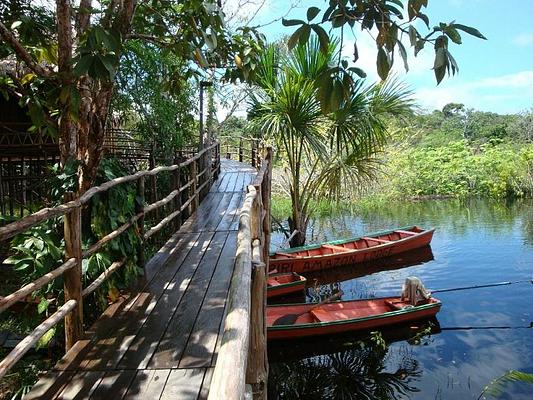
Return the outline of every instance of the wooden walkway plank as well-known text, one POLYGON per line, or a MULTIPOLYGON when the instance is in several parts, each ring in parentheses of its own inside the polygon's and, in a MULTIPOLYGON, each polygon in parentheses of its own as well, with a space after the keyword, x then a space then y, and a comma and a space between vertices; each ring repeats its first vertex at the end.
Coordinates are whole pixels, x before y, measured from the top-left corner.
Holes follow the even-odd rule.
POLYGON ((170 320, 187 289, 205 253, 208 249, 213 235, 212 233, 202 233, 199 238, 196 244, 183 261, 176 274, 158 301, 153 310, 143 323, 139 330, 135 333, 131 343, 126 345, 121 348, 119 357, 113 357, 120 360, 118 366, 122 369, 129 369, 134 368, 141 369, 145 368, 157 346, 170 320))
POLYGON ((80 400, 89 398, 96 389, 105 373, 102 371, 87 371, 76 373, 62 392, 58 395, 57 399, 64 400, 80 400))
POLYGON ((213 374, 214 368, 207 368, 202 385, 198 398, 198 400, 207 400, 209 392, 209 389, 211 382, 213 374))
POLYGON ((37 382, 29 393, 23 396, 23 400, 55 399, 59 393, 61 393, 65 387, 70 381, 75 374, 74 372, 66 371, 49 371, 37 382))
POLYGON ((212 210, 216 208, 220 202, 224 194, 219 192, 213 193, 214 192, 209 192, 205 199, 201 202, 200 206, 189 218, 182 226, 180 229, 180 232, 201 232, 204 225, 206 224, 210 217, 212 210))
POLYGON ((159 399, 163 391, 170 373, 170 370, 167 369, 163 370, 139 370, 133 379, 127 391, 125 398, 126 400, 135 399, 143 399, 147 400, 155 399, 159 399))
POLYGON ((116 370, 114 371, 106 372, 104 376, 100 381, 95 391, 91 394, 90 399, 93 400, 121 400, 125 395, 133 380, 136 375, 136 370, 116 370))
POLYGON ((150 368, 174 368, 178 366, 183 350, 185 347, 191 331, 207 290, 228 235, 228 232, 216 232, 209 247, 205 252, 205 255, 196 273, 190 282, 187 292, 187 300, 179 303, 162 339, 157 348, 149 365, 150 368))
POLYGON ((204 369, 179 369, 171 371, 163 391, 159 400, 174 400, 178 399, 183 400, 196 400, 199 395, 206 370, 204 369))
POLYGON ((219 178, 220 182, 220 183, 217 189, 220 192, 227 192, 226 189, 228 185, 228 183, 231 179, 231 175, 233 175, 233 173, 225 172, 222 177, 223 178, 219 178))
POLYGON ((68 369, 76 368, 89 369, 99 369, 116 364, 116 358, 124 353, 124 347, 130 343, 146 319, 152 312, 161 296, 177 274, 182 263, 187 257, 194 247, 198 245, 199 234, 194 234, 181 237, 182 241, 177 246, 182 251, 176 252, 176 258, 168 262, 146 286, 143 291, 138 294, 125 306, 123 311, 116 316, 106 319, 102 325, 102 329, 96 331, 93 339, 84 351, 84 363, 77 366, 72 364, 68 369))
POLYGON ((234 192, 235 190, 236 182, 237 182, 239 178, 240 172, 235 172, 230 174, 231 180, 229 181, 225 191, 228 192, 234 192))
POLYGON ((232 194, 232 197, 228 209, 223 217, 220 222, 216 229, 219 231, 230 230, 230 229, 235 218, 238 215, 243 198, 243 193, 236 192, 232 194))
POLYGON ((237 240, 237 232, 230 233, 216 267, 216 269, 202 305, 179 364, 178 368, 205 367, 211 366, 212 359, 223 318, 225 305, 230 283, 233 273, 235 258, 235 251, 237 240))
POLYGON ((217 227, 225 215, 229 212, 234 211, 230 208, 232 197, 233 199, 233 193, 225 193, 217 208, 211 213, 211 217, 205 225, 203 230, 209 231, 213 231, 217 230, 217 227))
POLYGON ((245 186, 248 181, 248 175, 250 175, 246 173, 242 173, 238 175, 240 176, 236 182, 234 190, 236 192, 245 190, 245 186))

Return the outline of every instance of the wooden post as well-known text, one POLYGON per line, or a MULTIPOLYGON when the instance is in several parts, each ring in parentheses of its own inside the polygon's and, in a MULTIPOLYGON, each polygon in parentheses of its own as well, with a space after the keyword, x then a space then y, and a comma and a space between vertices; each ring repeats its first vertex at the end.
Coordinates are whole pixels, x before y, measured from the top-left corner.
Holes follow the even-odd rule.
MULTIPOLYGON (((75 308, 65 318, 65 343, 67 352, 76 342, 82 338, 83 332, 83 315, 82 292, 82 259, 81 236, 81 206, 75 208, 69 213, 64 216, 65 259, 76 258, 76 265, 72 268, 64 273, 64 290, 65 304, 70 300, 75 300, 77 303, 75 308)), ((64 203, 75 200, 75 194, 71 192, 67 192, 64 196, 64 203)))
MULTIPOLYGON (((174 164, 179 166, 173 173, 174 186, 174 190, 179 190, 181 186, 181 167, 179 167, 180 159, 177 155, 174 159, 174 164)), ((174 200, 174 210, 180 210, 182 202, 181 199, 181 194, 178 194, 174 200)), ((178 230, 180 227, 182 222, 181 217, 181 213, 175 220, 175 230, 178 230)))
POLYGON ((263 207, 265 214, 263 222, 263 230, 265 239, 263 245, 263 261, 266 265, 266 270, 269 271, 269 257, 271 233, 271 187, 273 163, 273 150, 271 146, 266 147, 265 162, 268 162, 268 166, 266 175, 263 181, 262 195, 263 207))
MULTIPOLYGON (((138 265, 144 269, 145 264, 144 253, 144 216, 142 216, 137 222, 136 224, 139 237, 139 245, 137 249, 137 255, 138 265)), ((145 200, 145 177, 141 176, 137 181, 137 200, 135 206, 135 210, 136 214, 137 214, 143 211, 145 200)))
POLYGON ((199 205, 199 199, 197 191, 198 184, 197 173, 197 164, 198 160, 194 160, 191 164, 191 168, 192 190, 192 195, 194 199, 191 203, 191 214, 193 213, 198 209, 199 205))
POLYGON ((257 155, 256 156, 257 150, 255 147, 255 143, 252 139, 251 144, 251 163, 252 167, 256 167, 257 155))
MULTIPOLYGON (((152 175, 150 179, 151 179, 151 196, 150 200, 152 203, 157 201, 158 200, 157 191, 157 180, 156 175, 152 175)), ((150 170, 155 168, 155 145, 152 143, 150 151, 149 162, 149 168, 150 170)), ((155 216, 156 220, 159 220, 159 210, 155 210, 155 216)))
POLYGON ((243 162, 243 141, 242 136, 239 141, 239 153, 238 158, 239 162, 243 162))
POLYGON ((251 211, 251 217, 250 230, 252 241, 252 271, 251 294, 250 325, 250 339, 246 378, 246 382, 252 384, 255 399, 266 399, 266 383, 268 371, 266 347, 266 325, 265 321, 266 309, 266 266, 262 259, 263 255, 262 247, 263 225, 262 221, 263 211, 261 186, 255 186, 256 194, 251 211))

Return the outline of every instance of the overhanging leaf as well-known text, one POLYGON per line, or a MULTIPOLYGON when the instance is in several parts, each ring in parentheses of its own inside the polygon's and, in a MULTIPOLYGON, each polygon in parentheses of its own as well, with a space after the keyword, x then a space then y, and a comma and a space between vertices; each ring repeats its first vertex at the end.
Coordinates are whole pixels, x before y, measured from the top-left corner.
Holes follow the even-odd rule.
POLYGON ((307 20, 310 21, 314 19, 318 14, 320 11, 321 10, 317 7, 309 7, 307 11, 307 20))
POLYGON ((320 46, 320 51, 324 54, 328 53, 329 45, 329 37, 325 30, 319 25, 314 24, 310 26, 314 30, 318 37, 320 46))
POLYGON ((295 19, 288 19, 282 18, 282 25, 285 26, 292 26, 301 25, 305 23, 304 21, 295 19))
POLYGON ((469 34, 482 39, 487 40, 487 38, 478 30, 472 27, 467 26, 460 24, 452 24, 451 26, 456 29, 463 31, 469 34))
POLYGON ((377 70, 378 74, 382 80, 386 80, 387 77, 390 70, 390 65, 389 58, 386 52, 383 47, 380 47, 378 51, 377 58, 377 70))

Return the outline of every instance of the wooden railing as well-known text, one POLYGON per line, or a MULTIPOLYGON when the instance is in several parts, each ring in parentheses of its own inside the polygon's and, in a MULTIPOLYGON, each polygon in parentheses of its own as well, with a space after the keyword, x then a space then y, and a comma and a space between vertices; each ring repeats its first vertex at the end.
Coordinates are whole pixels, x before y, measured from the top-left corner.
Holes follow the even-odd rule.
POLYGON ((221 136, 217 138, 220 142, 221 146, 220 145, 221 156, 227 159, 233 159, 242 162, 248 163, 255 167, 260 168, 262 157, 262 151, 264 147, 264 144, 261 139, 253 138, 225 136, 221 136))
POLYGON ((256 399, 266 399, 266 385, 268 370, 266 350, 266 279, 268 268, 268 254, 270 243, 270 197, 272 166, 272 149, 268 147, 260 169, 252 185, 247 186, 247 192, 239 218, 239 227, 235 268, 228 296, 227 314, 224 323, 224 330, 209 393, 209 400, 241 399, 250 394, 256 399))
MULTIPOLYGON (((143 265, 143 244, 184 212, 192 213, 198 208, 201 194, 220 173, 220 158, 219 143, 216 142, 187 160, 171 166, 163 166, 114 179, 96 187, 90 189, 77 198, 72 192, 65 195, 65 203, 55 207, 46 208, 0 228, 0 243, 9 239, 49 219, 63 216, 65 248, 64 262, 61 266, 10 294, 0 299, 0 313, 5 311, 14 304, 58 277, 63 276, 65 297, 63 305, 17 345, 0 363, 0 379, 50 329, 64 319, 66 350, 70 349, 83 335, 83 298, 92 293, 125 263, 125 259, 117 260, 98 277, 86 287, 82 289, 82 260, 98 252, 108 243, 129 229, 135 229, 141 240, 138 258, 143 265), (133 182, 137 183, 137 195, 139 199, 136 214, 121 226, 108 234, 86 249, 82 250, 82 208, 95 196, 119 185, 133 182), (145 178, 155 179, 162 171, 171 173, 171 191, 167 196, 148 205, 144 205, 145 178), (165 205, 169 205, 173 210, 157 223, 144 231, 144 218, 149 213, 155 211, 165 205), (182 202, 186 194, 187 200, 182 202)), ((172 228, 177 229, 177 223, 172 228)))

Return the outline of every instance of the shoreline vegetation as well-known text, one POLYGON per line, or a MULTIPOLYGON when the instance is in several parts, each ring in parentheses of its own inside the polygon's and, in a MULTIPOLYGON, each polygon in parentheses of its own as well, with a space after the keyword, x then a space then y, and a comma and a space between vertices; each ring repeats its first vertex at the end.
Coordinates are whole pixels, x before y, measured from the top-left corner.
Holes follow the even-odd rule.
MULTIPOLYGON (((312 199, 309 209, 312 217, 328 216, 343 213, 362 213, 394 201, 409 202, 432 200, 483 198, 495 200, 506 200, 533 197, 533 142, 530 132, 533 125, 533 111, 512 115, 502 115, 466 109, 462 104, 450 103, 441 110, 420 114, 413 114, 403 118, 390 117, 388 121, 389 138, 388 143, 376 157, 376 172, 373 179, 345 191, 340 201, 331 201, 324 197, 312 199)), ((279 222, 287 218, 291 211, 289 196, 282 190, 283 166, 280 162, 273 172, 273 215, 279 222)))

